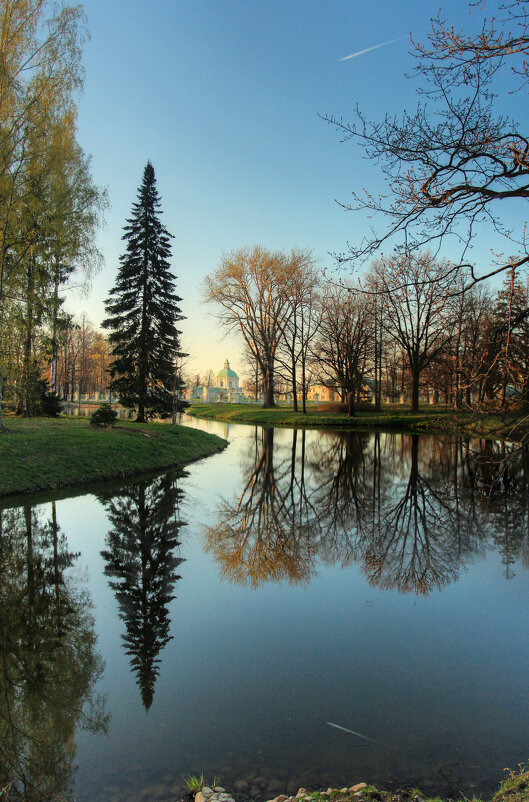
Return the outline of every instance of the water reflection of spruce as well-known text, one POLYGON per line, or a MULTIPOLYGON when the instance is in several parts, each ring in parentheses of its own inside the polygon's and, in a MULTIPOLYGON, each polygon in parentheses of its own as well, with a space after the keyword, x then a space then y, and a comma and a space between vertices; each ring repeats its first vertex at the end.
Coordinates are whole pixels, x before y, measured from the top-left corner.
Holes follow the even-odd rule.
POLYGON ((51 519, 44 521, 30 505, 17 509, 0 511, 0 788, 8 789, 8 798, 42 802, 69 791, 76 753, 75 734, 78 728, 105 733, 108 722, 103 700, 95 695, 94 687, 103 670, 103 663, 95 648, 96 641, 90 599, 75 577, 65 573, 78 556, 68 551, 66 538, 58 526, 55 503, 51 502, 51 519))
POLYGON ((120 618, 125 622, 126 633, 122 636, 132 669, 136 676, 145 709, 149 709, 153 700, 155 686, 159 672, 160 652, 171 638, 168 605, 172 599, 175 582, 180 578, 176 573, 176 569, 183 559, 175 556, 174 551, 180 544, 177 538, 182 522, 179 518, 178 509, 182 495, 175 473, 162 476, 150 481, 142 481, 126 487, 113 496, 101 498, 107 509, 111 526, 106 538, 107 550, 101 552, 107 564, 104 574, 117 579, 109 584, 115 592, 120 610, 120 618))

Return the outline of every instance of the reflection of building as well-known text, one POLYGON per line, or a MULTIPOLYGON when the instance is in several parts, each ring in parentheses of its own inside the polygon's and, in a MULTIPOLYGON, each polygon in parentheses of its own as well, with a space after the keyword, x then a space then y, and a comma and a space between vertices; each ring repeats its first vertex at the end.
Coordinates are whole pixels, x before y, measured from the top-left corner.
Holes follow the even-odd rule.
POLYGON ((236 372, 231 369, 229 364, 229 360, 225 359, 224 368, 217 373, 213 385, 192 387, 187 399, 192 401, 237 403, 245 400, 244 390, 239 385, 239 378, 236 372))

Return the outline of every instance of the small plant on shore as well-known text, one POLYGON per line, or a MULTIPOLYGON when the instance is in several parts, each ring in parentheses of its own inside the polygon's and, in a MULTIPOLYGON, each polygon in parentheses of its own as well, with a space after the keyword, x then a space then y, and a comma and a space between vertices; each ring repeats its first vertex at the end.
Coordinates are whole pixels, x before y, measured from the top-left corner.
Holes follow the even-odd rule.
POLYGON ((199 792, 203 788, 204 784, 204 776, 202 772, 200 776, 194 775, 190 775, 184 778, 185 783, 188 789, 191 794, 195 794, 199 792))
POLYGON ((529 796, 529 763, 520 763, 517 770, 507 768, 503 771, 507 772, 507 776, 503 781, 499 789, 494 796, 492 802, 526 802, 529 796))
POLYGON ((106 401, 106 403, 101 404, 91 417, 90 421, 91 425, 111 425, 116 421, 117 413, 112 407, 110 403, 106 401))

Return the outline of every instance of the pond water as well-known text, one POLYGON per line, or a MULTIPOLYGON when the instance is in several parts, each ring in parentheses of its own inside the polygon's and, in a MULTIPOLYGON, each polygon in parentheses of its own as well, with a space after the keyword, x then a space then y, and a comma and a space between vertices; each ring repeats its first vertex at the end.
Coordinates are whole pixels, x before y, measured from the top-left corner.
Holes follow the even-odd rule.
POLYGON ((238 780, 249 783, 245 796, 267 800, 281 791, 366 781, 389 788, 417 785, 433 793, 492 793, 505 769, 529 758, 529 450, 485 441, 378 433, 307 432, 226 425, 187 418, 187 424, 225 436, 231 445, 222 453, 177 472, 126 484, 102 486, 98 493, 0 511, 0 585, 0 783, 29 800, 45 800, 60 792, 79 800, 172 800, 184 797, 183 775, 201 772, 232 790, 238 780))

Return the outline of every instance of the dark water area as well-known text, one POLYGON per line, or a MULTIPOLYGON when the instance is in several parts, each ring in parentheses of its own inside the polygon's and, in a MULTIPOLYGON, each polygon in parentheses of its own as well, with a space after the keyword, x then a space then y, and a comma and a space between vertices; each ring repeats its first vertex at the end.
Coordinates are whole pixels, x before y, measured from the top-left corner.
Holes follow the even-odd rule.
POLYGON ((0 785, 9 799, 170 800, 184 798, 184 775, 201 772, 232 790, 237 780, 248 781, 247 797, 266 800, 281 791, 367 781, 384 788, 418 786, 433 794, 492 794, 507 766, 514 767, 529 756, 529 450, 514 445, 444 437, 261 429, 188 419, 187 424, 228 437, 230 445, 224 452, 176 473, 100 489, 97 493, 0 511, 0 785))

